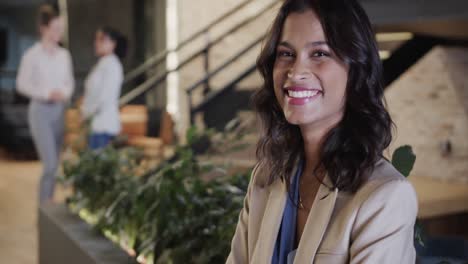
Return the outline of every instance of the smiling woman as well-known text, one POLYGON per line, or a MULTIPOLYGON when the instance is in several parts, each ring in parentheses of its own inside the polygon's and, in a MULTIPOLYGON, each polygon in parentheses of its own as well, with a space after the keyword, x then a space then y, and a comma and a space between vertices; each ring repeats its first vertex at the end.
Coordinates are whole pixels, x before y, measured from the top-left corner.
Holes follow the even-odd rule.
POLYGON ((345 91, 348 72, 348 66, 337 57, 325 41, 325 36, 319 20, 314 11, 308 10, 302 13, 293 13, 286 19, 282 36, 277 48, 276 57, 273 73, 275 95, 284 113, 286 120, 291 124, 300 125, 310 131, 319 131, 322 127, 327 130, 342 118, 345 91), (301 25, 311 25, 306 27, 301 25))
POLYGON ((382 155, 391 140, 392 121, 384 105, 382 79, 382 67, 370 23, 362 7, 354 0, 285 0, 271 28, 257 63, 258 68, 263 77, 264 83, 254 96, 254 103, 263 128, 257 147, 258 164, 255 168, 233 240, 228 263, 414 263, 413 227, 417 212, 417 198, 411 185, 382 155))

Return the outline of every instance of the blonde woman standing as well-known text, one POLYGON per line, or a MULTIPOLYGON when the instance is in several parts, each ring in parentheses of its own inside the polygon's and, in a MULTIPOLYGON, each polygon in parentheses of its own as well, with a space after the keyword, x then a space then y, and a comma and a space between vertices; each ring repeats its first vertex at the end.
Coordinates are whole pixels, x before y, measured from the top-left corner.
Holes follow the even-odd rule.
POLYGON ((74 88, 74 80, 70 53, 59 45, 64 29, 63 22, 57 11, 50 5, 42 5, 39 10, 38 19, 38 26, 40 34, 40 40, 25 52, 21 60, 17 77, 17 88, 18 92, 30 98, 28 119, 33 140, 43 166, 43 170, 39 190, 39 199, 40 203, 52 200, 54 191, 56 172, 58 168, 60 151, 63 141, 64 115, 65 105, 72 95, 74 88))

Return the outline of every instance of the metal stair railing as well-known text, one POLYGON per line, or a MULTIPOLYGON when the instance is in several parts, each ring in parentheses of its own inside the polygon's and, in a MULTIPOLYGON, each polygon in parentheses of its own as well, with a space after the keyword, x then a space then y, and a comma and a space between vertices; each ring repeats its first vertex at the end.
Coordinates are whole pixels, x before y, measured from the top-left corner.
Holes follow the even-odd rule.
POLYGON ((240 9, 241 9, 252 2, 252 0, 247 0, 242 2, 213 21, 208 25, 196 32, 186 39, 177 45, 174 49, 162 51, 152 56, 139 66, 127 73, 124 78, 124 84, 128 83, 144 73, 148 71, 148 69, 153 68, 165 61, 166 58, 169 53, 176 52, 180 50, 198 38, 206 34, 210 30, 214 27, 233 15, 240 9))
POLYGON ((215 69, 205 75, 205 76, 194 83, 187 88, 185 90, 188 96, 188 101, 190 112, 190 119, 192 123, 194 114, 198 112, 203 111, 206 106, 211 102, 226 92, 231 89, 239 82, 250 74, 255 71, 256 67, 255 63, 251 65, 245 70, 237 76, 230 82, 219 89, 213 91, 209 91, 205 96, 202 102, 194 106, 192 100, 192 95, 196 88, 208 81, 227 67, 231 65, 235 62, 242 56, 254 48, 261 43, 265 36, 266 35, 261 35, 241 50, 227 60, 215 69))
MULTIPOLYGON (((120 99, 120 106, 124 106, 139 96, 156 87, 164 81, 170 73, 179 71, 182 68, 200 56, 204 55, 205 63, 205 77, 209 78, 203 78, 206 87, 209 87, 209 80, 211 76, 208 67, 208 59, 209 49, 223 40, 227 37, 236 32, 258 18, 260 16, 273 8, 280 1, 275 0, 263 7, 257 12, 231 27, 225 32, 216 38, 208 42, 206 46, 193 53, 187 58, 178 64, 175 68, 166 70, 163 72, 151 77, 141 84, 124 95, 120 99)), ((246 1, 250 3, 253 1, 246 1)))

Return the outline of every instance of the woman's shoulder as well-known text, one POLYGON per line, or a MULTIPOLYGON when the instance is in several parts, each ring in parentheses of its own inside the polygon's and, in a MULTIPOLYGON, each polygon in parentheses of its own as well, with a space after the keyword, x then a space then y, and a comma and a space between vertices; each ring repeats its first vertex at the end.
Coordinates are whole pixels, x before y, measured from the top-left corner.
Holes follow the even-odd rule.
POLYGON ((71 54, 69 50, 65 48, 61 47, 60 48, 61 52, 65 57, 66 55, 67 59, 71 59, 71 54))
POLYGON ((41 48, 39 43, 37 42, 31 46, 26 49, 23 54, 23 58, 31 57, 36 56, 41 52, 41 48))
POLYGON ((390 181, 406 181, 406 177, 401 174, 392 164, 392 163, 387 160, 383 158, 376 162, 376 163, 371 173, 370 173, 365 177, 364 178, 364 183, 372 182, 377 183, 382 183, 390 181))
POLYGON ((382 158, 375 166, 373 171, 366 176, 361 186, 354 196, 363 203, 380 203, 384 204, 391 203, 397 203, 408 202, 417 208, 417 198, 416 193, 411 183, 388 161, 382 158))
POLYGON ((280 178, 276 180, 272 183, 268 181, 269 177, 267 177, 267 174, 269 170, 265 169, 265 165, 260 162, 257 162, 253 168, 251 173, 249 185, 253 192, 254 191, 269 192, 273 186, 281 182, 280 178))
POLYGON ((119 59, 115 54, 110 54, 112 55, 108 55, 101 58, 100 59, 98 63, 100 66, 110 71, 122 71, 122 65, 119 59))
POLYGON ((100 58, 100 62, 107 64, 117 65, 121 65, 121 63, 118 57, 114 54, 108 54, 110 55, 106 55, 100 58))
POLYGON ((418 210, 418 203, 416 193, 410 182, 394 168, 390 162, 383 160, 378 163, 374 170, 357 192, 351 195, 348 203, 353 209, 354 216, 352 223, 353 228, 352 235, 355 239, 359 236, 365 241, 364 244, 367 244, 369 240, 381 239, 381 237, 386 237, 390 234, 395 234, 400 231, 410 233, 414 225, 418 210))

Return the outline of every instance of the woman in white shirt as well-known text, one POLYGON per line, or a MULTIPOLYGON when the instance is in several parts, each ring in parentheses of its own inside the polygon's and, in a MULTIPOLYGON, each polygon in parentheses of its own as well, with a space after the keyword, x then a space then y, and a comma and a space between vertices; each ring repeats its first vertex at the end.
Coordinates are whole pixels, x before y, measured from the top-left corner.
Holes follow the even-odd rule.
POLYGON ((38 21, 40 40, 25 52, 21 60, 17 77, 17 88, 18 92, 30 98, 28 118, 31 134, 43 166, 43 172, 40 182, 39 199, 41 203, 52 199, 55 185, 55 176, 59 163, 60 150, 63 142, 64 112, 66 103, 70 98, 74 89, 74 82, 71 57, 67 50, 59 46, 63 33, 63 22, 57 11, 51 5, 42 5, 39 10, 38 21))
POLYGON ((85 93, 82 108, 81 108, 83 116, 87 119, 91 119, 91 133, 88 139, 88 146, 92 149, 98 149, 107 145, 121 130, 121 126, 119 116, 119 105, 118 101, 123 80, 123 69, 120 60, 126 55, 126 39, 117 31, 108 27, 104 27, 96 31, 95 44, 95 52, 99 59, 97 63, 92 69, 85 81, 85 93))

